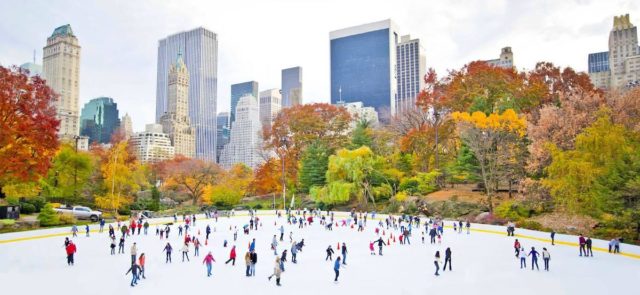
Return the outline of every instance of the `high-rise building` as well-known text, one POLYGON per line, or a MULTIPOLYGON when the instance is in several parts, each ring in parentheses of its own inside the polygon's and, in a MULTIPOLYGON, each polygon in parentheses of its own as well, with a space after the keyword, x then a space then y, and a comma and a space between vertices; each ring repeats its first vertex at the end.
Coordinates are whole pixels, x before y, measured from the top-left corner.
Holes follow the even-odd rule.
POLYGON ((120 126, 119 112, 117 106, 113 99, 108 97, 99 97, 92 99, 86 103, 82 109, 80 120, 80 135, 89 137, 89 142, 106 144, 110 142, 112 136, 120 126))
POLYGON ((350 123, 350 129, 353 130, 356 126, 358 122, 363 120, 369 122, 372 126, 376 126, 379 122, 378 115, 374 107, 365 107, 362 102, 351 102, 347 103, 341 102, 337 104, 338 107, 342 107, 351 115, 352 119, 350 123))
POLYGON ((500 58, 488 60, 483 60, 487 63, 493 66, 498 67, 509 69, 511 69, 515 67, 514 65, 513 54, 511 47, 503 47, 501 50, 500 58))
POLYGON ((216 142, 217 146, 216 152, 217 159, 216 157, 216 162, 220 163, 220 158, 222 151, 224 147, 229 141, 230 131, 229 112, 222 112, 218 114, 216 119, 217 121, 217 130, 216 134, 217 138, 216 142))
POLYGON ((283 108, 289 107, 302 104, 302 67, 293 67, 291 68, 283 69, 281 73, 282 105, 283 108))
POLYGON ((270 90, 261 91, 259 96, 260 112, 260 121, 264 129, 265 127, 269 128, 282 108, 282 97, 279 89, 268 89, 270 90))
POLYGON ((248 95, 252 95, 254 98, 258 98, 258 82, 254 81, 250 81, 231 85, 231 105, 230 124, 232 125, 236 117, 235 113, 237 105, 241 97, 248 95))
POLYGON ((246 95, 240 98, 236 107, 236 120, 231 126, 230 141, 224 148, 222 152, 220 162, 223 167, 228 168, 232 167, 235 163, 242 163, 254 169, 264 161, 260 156, 259 149, 262 141, 260 136, 261 126, 259 115, 259 105, 256 98, 251 95, 246 95))
POLYGON ((43 49, 43 77, 46 81, 47 85, 53 89, 59 95, 59 99, 55 103, 57 117, 60 121, 60 126, 57 134, 61 138, 71 139, 79 134, 79 84, 80 52, 81 48, 76 37, 73 32, 69 24, 56 28, 52 34, 47 40, 47 44, 43 49))
POLYGON ((121 119, 121 127, 123 134, 127 140, 128 139, 133 135, 133 126, 131 117, 130 117, 127 112, 121 119))
POLYGON ((140 132, 133 135, 130 140, 131 145, 136 154, 138 160, 142 162, 142 163, 157 162, 165 160, 172 159, 174 156, 175 151, 168 134, 164 133, 162 125, 158 124, 147 124, 144 132, 140 132))
POLYGON ((424 49, 419 39, 411 39, 410 35, 401 36, 401 40, 398 45, 396 53, 397 63, 397 80, 398 84, 397 89, 398 94, 395 103, 395 107, 396 113, 401 113, 408 110, 416 108, 416 99, 421 90, 424 88, 424 77, 426 73, 426 59, 424 49))
POLYGON ((189 88, 190 78, 188 70, 180 53, 178 53, 178 57, 175 63, 171 65, 169 72, 167 90, 167 112, 159 119, 163 127, 163 132, 168 134, 175 149, 175 154, 191 158, 195 157, 196 153, 195 138, 195 131, 190 122, 189 111, 189 88))
POLYGON ((608 51, 589 54, 588 59, 588 71, 592 82, 596 87, 604 89, 618 89, 635 87, 640 85, 640 48, 638 45, 638 40, 637 27, 630 22, 629 14, 614 17, 613 26, 609 34, 608 51))
POLYGON ((397 96, 396 53, 399 37, 398 31, 394 22, 389 19, 382 21, 330 32, 330 63, 331 103, 335 104, 340 101, 349 102, 361 101, 366 106, 374 107, 379 114, 382 121, 388 121, 391 115, 395 113, 395 101, 397 96))
POLYGON ((216 148, 216 132, 217 90, 218 46, 217 34, 202 27, 188 31, 177 33, 159 41, 158 48, 156 117, 156 122, 160 122, 160 118, 168 110, 168 97, 167 88, 170 68, 179 51, 183 53, 184 62, 189 72, 190 79, 189 90, 189 115, 192 127, 196 130, 196 157, 215 162, 216 148))

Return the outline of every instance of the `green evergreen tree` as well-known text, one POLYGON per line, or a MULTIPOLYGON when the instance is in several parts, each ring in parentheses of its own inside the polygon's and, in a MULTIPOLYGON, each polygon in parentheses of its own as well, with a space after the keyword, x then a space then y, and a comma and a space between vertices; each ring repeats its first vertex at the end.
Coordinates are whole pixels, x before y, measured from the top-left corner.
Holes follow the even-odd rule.
POLYGON ((330 153, 329 149, 324 144, 319 141, 314 141, 304 152, 300 162, 300 170, 299 179, 301 192, 307 193, 311 187, 316 186, 320 187, 325 185, 326 181, 326 172, 328 168, 328 160, 330 153))
POLYGON ((37 218, 40 222, 41 227, 42 226, 52 226, 60 224, 59 216, 58 215, 51 204, 52 203, 47 203, 41 211, 37 218))
POLYGON ((373 139, 371 127, 371 122, 367 120, 359 120, 357 123, 355 128, 352 133, 351 143, 350 148, 355 149, 365 146, 371 148, 373 143, 373 139))

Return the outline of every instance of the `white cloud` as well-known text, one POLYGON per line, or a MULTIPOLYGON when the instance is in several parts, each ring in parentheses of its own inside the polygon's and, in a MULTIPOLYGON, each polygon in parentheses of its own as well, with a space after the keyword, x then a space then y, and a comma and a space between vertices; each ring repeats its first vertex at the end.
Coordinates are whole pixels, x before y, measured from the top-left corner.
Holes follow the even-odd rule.
POLYGON ((518 68, 532 68, 537 61, 548 61, 585 71, 588 52, 606 51, 608 34, 614 15, 631 13, 632 22, 639 23, 638 5, 632 0, 592 1, 585 0, 563 1, 545 0, 535 1, 501 0, 480 1, 444 0, 438 1, 412 0, 362 1, 332 0, 320 1, 289 0, 269 1, 261 0, 239 1, 50 1, 5 1, 0 3, 0 59, 2 65, 19 64, 31 60, 35 48, 39 61, 48 35, 59 25, 70 23, 82 46, 81 83, 81 99, 83 103, 94 97, 107 96, 115 98, 122 113, 127 112, 132 116, 136 131, 154 119, 157 41, 176 32, 203 26, 216 32, 219 38, 218 97, 218 111, 229 109, 230 84, 251 80, 259 81, 261 89, 280 87, 280 69, 298 65, 304 68, 304 96, 306 101, 329 101, 329 31, 392 17, 402 32, 422 39, 427 52, 427 64, 442 73, 449 69, 458 68, 471 60, 495 58, 503 46, 512 46, 518 68))

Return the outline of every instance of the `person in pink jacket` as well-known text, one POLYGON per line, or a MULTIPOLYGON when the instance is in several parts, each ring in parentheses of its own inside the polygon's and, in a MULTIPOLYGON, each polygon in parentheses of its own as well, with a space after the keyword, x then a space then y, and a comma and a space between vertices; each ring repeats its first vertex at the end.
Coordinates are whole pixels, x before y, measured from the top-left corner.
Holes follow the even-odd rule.
POLYGON ((211 252, 209 252, 205 257, 203 261, 203 264, 206 264, 207 270, 207 275, 208 277, 212 276, 212 263, 216 261, 215 260, 211 252))

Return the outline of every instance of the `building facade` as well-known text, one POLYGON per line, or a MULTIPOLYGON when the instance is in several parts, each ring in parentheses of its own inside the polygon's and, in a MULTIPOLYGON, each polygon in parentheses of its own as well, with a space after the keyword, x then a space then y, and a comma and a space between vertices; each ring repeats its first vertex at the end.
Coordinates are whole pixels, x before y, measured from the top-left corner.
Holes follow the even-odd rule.
POLYGON ((43 56, 42 75, 48 86, 52 88, 59 96, 55 103, 57 117, 60 121, 60 126, 58 132, 60 138, 71 139, 79 134, 79 76, 81 48, 76 37, 73 32, 69 24, 56 28, 52 34, 47 40, 46 46, 43 49, 43 56))
POLYGON ((243 163, 253 169, 257 167, 264 161, 260 155, 259 150, 262 142, 260 134, 261 129, 261 125, 259 117, 259 105, 257 99, 251 95, 245 95, 239 99, 236 109, 236 121, 231 124, 230 142, 224 148, 222 152, 220 162, 223 167, 227 169, 238 163, 243 163))
POLYGON ((377 22, 330 32, 330 63, 331 103, 335 105, 338 101, 351 102, 361 101, 366 106, 374 107, 383 121, 388 121, 395 112, 395 103, 397 96, 397 78, 396 71, 397 67, 396 52, 399 41, 399 35, 395 24, 390 19, 377 22))
POLYGON ((608 51, 589 54, 588 59, 588 70, 591 81, 597 87, 603 89, 624 89, 634 87, 640 85, 640 48, 638 45, 638 40, 637 27, 631 23, 629 14, 614 17, 613 26, 609 34, 608 51))
POLYGON ((485 60, 485 62, 493 66, 502 68, 511 69, 515 67, 513 57, 513 53, 511 47, 502 47, 500 57, 497 59, 485 60))
POLYGON ((293 67, 291 68, 283 69, 281 73, 282 107, 284 108, 302 104, 303 103, 302 92, 302 67, 293 67))
POLYGON ((147 124, 144 132, 137 133, 132 136, 130 140, 131 145, 136 154, 138 160, 144 163, 152 163, 172 159, 175 153, 174 147, 171 144, 171 140, 168 134, 164 133, 162 125, 158 124, 147 124))
POLYGON ((82 109, 80 120, 80 135, 89 137, 89 142, 105 144, 110 143, 112 135, 117 131, 120 126, 119 112, 117 106, 113 99, 108 97, 100 97, 92 99, 86 103, 82 109))
POLYGON ((127 112, 121 119, 121 131, 122 131, 125 138, 128 139, 134 134, 133 130, 133 126, 131 117, 130 117, 127 112))
POLYGON ((426 73, 426 58, 424 49, 419 39, 411 39, 410 35, 401 36, 401 40, 398 45, 396 53, 397 63, 397 97, 395 101, 395 106, 396 114, 416 108, 416 100, 419 93, 424 87, 424 77, 426 73))
POLYGON ((43 70, 42 65, 37 64, 33 62, 28 62, 21 65, 20 64, 20 68, 29 72, 29 77, 38 76, 42 77, 42 72, 43 70))
POLYGON ((216 143, 217 145, 216 154, 217 157, 215 162, 220 163, 220 157, 225 145, 229 142, 230 130, 230 124, 229 119, 230 121, 229 115, 230 116, 229 112, 222 112, 217 114, 217 130, 216 134, 217 138, 216 143))
POLYGON ((362 102, 351 102, 347 103, 345 102, 341 102, 335 105, 345 108, 347 112, 351 115, 352 119, 350 125, 350 129, 353 130, 356 126, 358 122, 364 120, 369 122, 373 126, 377 126, 379 122, 378 112, 372 107, 368 107, 364 106, 362 102))
POLYGON ((231 85, 231 105, 230 124, 232 125, 235 120, 236 116, 236 108, 240 98, 247 95, 251 95, 255 98, 257 98, 259 93, 258 82, 254 81, 250 81, 231 85))
POLYGON ((195 141, 196 133, 190 122, 189 111, 189 91, 190 75, 180 52, 176 61, 171 67, 169 71, 167 90, 167 111, 160 119, 164 133, 168 134, 175 151, 175 155, 182 155, 189 158, 195 157, 196 153, 196 143, 195 141))
POLYGON ((260 120, 263 128, 270 128, 272 123, 282 108, 282 97, 279 89, 271 89, 260 92, 259 98, 260 110, 260 120))
POLYGON ((188 31, 177 33, 159 41, 158 48, 157 83, 156 106, 156 122, 160 122, 160 118, 168 109, 168 97, 167 88, 170 68, 178 52, 182 52, 184 60, 190 76, 189 93, 189 117, 196 134, 196 156, 201 159, 215 161, 216 147, 216 125, 217 97, 218 42, 216 33, 201 27, 188 31))

